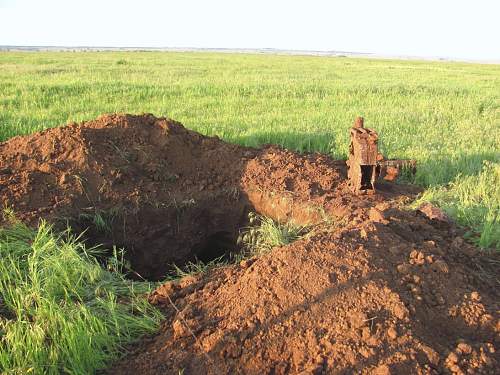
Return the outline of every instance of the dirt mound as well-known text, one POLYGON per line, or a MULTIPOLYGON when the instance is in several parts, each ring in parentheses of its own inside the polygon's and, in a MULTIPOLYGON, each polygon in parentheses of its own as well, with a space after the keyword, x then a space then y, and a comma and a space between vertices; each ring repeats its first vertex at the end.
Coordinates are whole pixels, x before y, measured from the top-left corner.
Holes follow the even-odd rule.
POLYGON ((17 137, 0 145, 0 196, 4 205, 11 206, 19 218, 34 224, 40 216, 56 222, 62 226, 68 223, 78 231, 87 229, 86 236, 90 242, 126 248, 133 267, 142 276, 155 279, 164 276, 166 264, 181 263, 197 257, 203 259, 212 257, 210 244, 215 243, 222 245, 230 240, 245 217, 246 201, 239 196, 238 184, 246 155, 254 155, 251 151, 188 131, 181 124, 165 119, 158 119, 152 116, 111 115, 101 117, 94 121, 49 130, 27 137, 17 137))
POLYGON ((42 216, 64 228, 69 224, 77 232, 85 231, 85 237, 90 244, 104 244, 106 248, 124 247, 135 272, 148 279, 162 279, 172 264, 180 265, 196 259, 208 261, 234 250, 239 228, 246 225, 248 211, 255 211, 284 220, 295 217, 302 222, 319 221, 321 212, 291 202, 335 201, 345 176, 345 162, 336 163, 318 154, 303 157, 272 146, 257 150, 228 144, 215 137, 206 137, 186 129, 175 121, 150 115, 105 115, 93 121, 51 129, 26 137, 17 137, 0 144, 0 198, 3 205, 12 208, 20 219, 34 225, 42 216))
POLYGON ((136 352, 114 368, 110 373, 173 374, 183 369, 186 374, 208 373, 212 374, 359 373, 390 374, 447 373, 497 373, 499 334, 498 262, 477 254, 475 248, 462 240, 448 224, 431 221, 419 213, 403 211, 386 202, 358 216, 360 223, 327 228, 311 237, 274 250, 266 255, 203 275, 165 284, 151 296, 151 302, 162 306, 167 317, 160 334, 137 345, 136 352))
POLYGON ((42 216, 62 226, 68 223, 78 230, 85 229, 88 242, 124 247, 135 271, 151 279, 162 278, 171 263, 181 264, 196 258, 207 261, 234 250, 238 229, 247 224, 247 212, 254 211, 281 221, 294 220, 301 224, 315 224, 314 234, 285 247, 277 248, 263 256, 161 286, 149 299, 163 309, 166 319, 159 333, 139 343, 128 357, 113 366, 110 373, 173 374, 223 373, 272 374, 297 373, 495 373, 500 359, 498 355, 499 333, 498 256, 486 256, 464 241, 453 224, 431 206, 416 212, 403 209, 401 204, 419 190, 391 183, 380 184, 374 196, 353 196, 346 184, 346 164, 318 154, 300 155, 274 146, 252 149, 233 145, 189 131, 176 121, 150 116, 111 115, 89 122, 50 130, 0 144, 0 196, 3 204, 11 206, 19 217, 32 225, 42 216))

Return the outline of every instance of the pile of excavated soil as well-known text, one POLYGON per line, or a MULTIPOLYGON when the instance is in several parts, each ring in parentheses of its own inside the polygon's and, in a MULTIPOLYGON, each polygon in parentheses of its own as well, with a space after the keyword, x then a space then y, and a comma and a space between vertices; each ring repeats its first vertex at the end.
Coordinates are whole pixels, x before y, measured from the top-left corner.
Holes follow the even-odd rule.
POLYGON ((104 115, 93 121, 51 129, 26 137, 17 137, 0 144, 0 199, 4 207, 11 207, 19 218, 34 226, 42 217, 65 229, 68 224, 77 232, 85 231, 85 238, 91 244, 103 244, 107 248, 125 248, 135 274, 151 280, 162 279, 174 264, 181 265, 197 259, 209 261, 233 250, 240 228, 247 225, 248 211, 255 211, 282 220, 293 218, 301 222, 314 222, 321 219, 323 207, 346 209, 348 202, 359 200, 339 193, 345 190, 345 162, 335 162, 320 154, 303 156, 272 146, 261 149, 252 149, 226 143, 215 137, 206 137, 186 129, 179 122, 150 115, 104 115))
POLYGON ((162 285, 149 298, 166 313, 161 331, 137 344, 126 357, 109 369, 110 374, 201 374, 370 373, 381 374, 438 373, 497 373, 499 336, 498 256, 480 253, 460 236, 461 231, 431 207, 415 211, 404 209, 402 204, 416 195, 418 188, 390 183, 379 184, 377 193, 370 196, 353 196, 346 185, 346 164, 319 154, 301 155, 273 146, 256 149, 244 148, 190 131, 175 121, 151 116, 110 115, 93 121, 50 130, 27 137, 19 137, 0 144, 0 200, 26 222, 34 225, 42 217, 60 226, 69 224, 77 230, 84 230, 87 242, 124 247, 135 272, 152 280, 163 277, 172 263, 179 265, 195 259, 209 260, 233 250, 239 229, 246 224, 249 210, 280 220, 315 225, 310 235, 287 246, 276 248, 263 256, 162 285))
POLYGON ((224 143, 216 138, 204 137, 188 130, 175 121, 152 116, 104 115, 93 121, 51 129, 26 137, 16 137, 0 145, 0 200, 6 206, 12 207, 19 218, 33 225, 42 217, 64 227, 69 223, 76 231, 86 230, 85 236, 90 243, 124 247, 135 271, 143 277, 158 279, 165 275, 167 264, 178 264, 198 258, 211 257, 205 252, 208 243, 233 236, 246 216, 246 199, 240 195, 239 184, 246 160, 255 155, 256 151, 224 143))
POLYGON ((434 223, 417 212, 403 211, 387 203, 379 203, 376 208, 368 209, 343 227, 326 227, 321 232, 287 246, 275 249, 262 257, 249 260, 202 275, 164 284, 151 295, 150 301, 164 309, 166 318, 160 333, 139 343, 128 357, 109 371, 114 374, 177 374, 181 369, 186 374, 285 374, 289 373, 314 374, 358 373, 377 374, 497 374, 500 360, 498 352, 500 324, 499 320, 498 271, 491 259, 477 253, 476 249, 453 234, 453 229, 447 223, 434 223))

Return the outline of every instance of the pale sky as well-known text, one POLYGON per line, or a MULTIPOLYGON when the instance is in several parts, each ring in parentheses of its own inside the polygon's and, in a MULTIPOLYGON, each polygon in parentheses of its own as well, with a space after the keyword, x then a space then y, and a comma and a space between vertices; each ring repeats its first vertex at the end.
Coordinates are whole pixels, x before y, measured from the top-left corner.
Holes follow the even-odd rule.
POLYGON ((489 60, 500 60, 500 0, 356 0, 330 1, 310 0, 306 1, 282 0, 139 0, 0 0, 0 45, 102 46, 236 48, 271 48, 305 50, 364 52, 378 54, 489 60))

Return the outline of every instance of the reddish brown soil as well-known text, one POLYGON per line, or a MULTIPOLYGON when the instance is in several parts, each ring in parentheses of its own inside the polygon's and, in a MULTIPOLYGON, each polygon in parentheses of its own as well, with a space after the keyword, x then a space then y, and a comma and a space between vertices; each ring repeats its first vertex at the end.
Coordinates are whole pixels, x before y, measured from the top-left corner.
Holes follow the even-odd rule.
POLYGON ((245 220, 248 201, 240 194, 239 181, 247 158, 254 156, 256 152, 222 142, 216 138, 208 138, 187 130, 181 124, 165 119, 157 119, 152 116, 111 115, 101 117, 94 121, 52 129, 27 137, 17 137, 0 145, 0 198, 2 203, 13 208, 17 216, 30 223, 35 223, 42 217, 63 225, 68 221, 77 231, 88 228, 86 235, 93 243, 104 243, 108 248, 113 244, 125 247, 136 272, 145 277, 156 279, 164 276, 166 265, 205 257, 203 251, 214 235, 231 239, 245 220), (105 219, 111 227, 104 231, 91 225, 96 214, 105 219))
POLYGON ((334 161, 320 154, 300 155, 272 146, 257 150, 232 145, 184 129, 179 123, 153 116, 112 115, 91 122, 54 129, 28 137, 13 139, 0 145, 0 195, 3 204, 12 206, 20 218, 34 225, 40 216, 57 223, 64 217, 78 230, 89 226, 88 241, 125 246, 135 271, 152 279, 163 277, 169 263, 216 256, 213 249, 232 245, 239 228, 246 223, 247 211, 253 210, 280 220, 293 220, 316 225, 312 235, 257 258, 163 285, 149 299, 166 313, 161 332, 140 342, 125 359, 113 365, 109 372, 119 374, 206 374, 365 373, 384 374, 439 373, 497 373, 499 336, 498 256, 479 254, 476 248, 464 241, 453 224, 431 206, 415 212, 400 207, 419 190, 391 183, 382 184, 374 196, 353 196, 347 189, 345 163, 334 161), (110 229, 104 233, 91 225, 89 217, 97 213, 109 219, 110 229))
POLYGON ((271 146, 258 150, 228 144, 215 137, 205 137, 184 128, 181 124, 171 120, 152 116, 107 115, 89 122, 51 129, 28 137, 17 137, 0 144, 0 200, 4 206, 12 207, 19 218, 33 225, 42 217, 64 228, 68 223, 78 232, 86 230, 85 235, 91 244, 124 247, 135 271, 144 278, 163 279, 171 264, 180 264, 197 259, 209 260, 223 254, 212 251, 232 250, 240 228, 246 224, 248 210, 254 210, 284 220, 295 217, 300 222, 320 220, 320 212, 290 202, 298 199, 302 202, 314 201, 320 205, 348 207, 337 202, 344 188, 345 163, 332 161, 319 154, 302 156, 271 146), (105 228, 94 224, 95 218, 102 218, 107 224, 105 228))
POLYGON ((449 373, 496 374, 498 370, 499 319, 498 278, 498 270, 459 237, 454 237, 448 229, 434 223, 414 212, 406 212, 380 204, 380 211, 371 212, 372 219, 360 216, 361 224, 352 223, 340 228, 326 228, 314 236, 274 250, 264 256, 202 275, 163 285, 149 298, 165 311, 166 319, 159 334, 140 343, 129 357, 110 371, 116 374, 154 374, 177 373, 182 368, 186 374, 230 374, 343 373, 406 374, 449 373))

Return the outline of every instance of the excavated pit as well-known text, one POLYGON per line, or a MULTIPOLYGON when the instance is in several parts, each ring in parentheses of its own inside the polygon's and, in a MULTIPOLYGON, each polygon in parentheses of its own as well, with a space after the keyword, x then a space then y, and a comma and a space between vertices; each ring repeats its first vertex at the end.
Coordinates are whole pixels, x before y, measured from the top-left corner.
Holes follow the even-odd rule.
POLYGON ((0 201, 13 209, 19 219, 34 226, 43 218, 63 228, 68 222, 77 233, 84 230, 89 244, 103 244, 106 248, 123 247, 135 273, 153 281, 164 277, 173 263, 179 266, 197 259, 207 263, 234 250, 236 237, 252 211, 282 222, 292 220, 299 225, 315 224, 307 237, 263 255, 160 286, 149 298, 164 311, 165 319, 160 331, 138 343, 131 353, 110 367, 109 373, 171 374, 188 373, 224 374, 359 373, 367 374, 498 373, 500 333, 498 279, 498 255, 487 256, 462 239, 461 232, 437 208, 410 210, 400 207, 420 191, 415 187, 379 181, 373 194, 357 196, 347 183, 346 161, 335 161, 322 154, 301 155, 275 146, 254 149, 233 145, 187 130, 178 122, 153 116, 107 115, 92 121, 48 130, 28 137, 17 137, 0 144, 0 201))
POLYGON ((321 155, 302 156, 272 146, 261 149, 247 148, 223 142, 216 137, 206 137, 186 129, 176 121, 152 116, 108 115, 89 122, 52 129, 27 137, 17 137, 0 144, 0 196, 4 205, 12 207, 20 219, 35 225, 42 216, 62 229, 69 225, 75 233, 81 233, 89 246, 101 245, 106 249, 123 248, 134 275, 150 280, 161 280, 173 269, 198 260, 207 262, 239 251, 236 241, 241 229, 248 225, 248 213, 252 211, 280 221, 294 220, 299 224, 308 224, 322 219, 322 211, 316 209, 310 198, 336 192, 335 187, 342 182, 345 172, 345 163, 332 161, 321 155))
POLYGON ((325 213, 312 202, 297 200, 288 192, 263 193, 253 185, 247 192, 242 186, 236 195, 233 191, 230 195, 210 192, 196 199, 179 199, 179 203, 169 205, 163 208, 151 207, 144 205, 137 209, 118 208, 114 207, 107 210, 88 210, 76 216, 69 217, 65 214, 62 221, 55 220, 55 225, 61 230, 69 226, 74 233, 82 233, 81 237, 89 247, 99 246, 108 250, 109 255, 113 254, 113 248, 123 249, 130 268, 129 277, 154 281, 162 280, 177 269, 199 261, 206 263, 216 260, 228 260, 242 250, 237 242, 238 238, 250 225, 248 217, 250 212, 269 217, 278 222, 292 221, 297 225, 307 226, 323 221, 325 213))
POLYGON ((143 208, 135 213, 119 213, 111 217, 101 214, 96 214, 98 218, 86 215, 67 222, 75 233, 83 233, 82 237, 88 246, 99 246, 110 250, 114 248, 124 249, 126 259, 131 267, 130 277, 155 281, 163 279, 178 267, 182 269, 186 264, 199 262, 208 263, 217 259, 229 259, 230 255, 239 252, 237 241, 240 228, 247 225, 247 204, 238 200, 233 205, 215 210, 205 206, 197 206, 196 202, 191 203, 190 207, 180 210, 175 208, 171 209, 150 209, 143 208))

